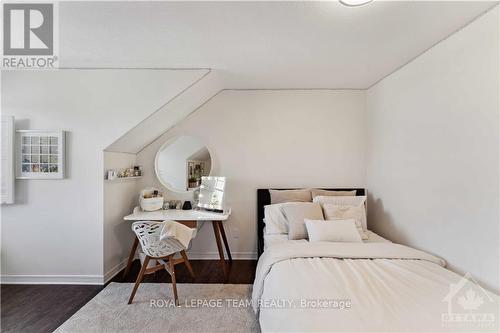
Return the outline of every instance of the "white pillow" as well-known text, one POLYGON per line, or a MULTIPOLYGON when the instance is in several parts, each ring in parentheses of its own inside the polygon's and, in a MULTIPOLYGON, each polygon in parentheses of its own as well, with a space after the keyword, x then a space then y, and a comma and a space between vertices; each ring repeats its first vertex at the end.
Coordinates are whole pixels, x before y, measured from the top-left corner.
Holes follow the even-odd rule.
POLYGON ((271 200, 271 204, 274 204, 290 202, 311 202, 311 193, 309 189, 300 189, 298 190, 269 190, 271 200))
POLYGON ((354 219, 348 219, 332 221, 315 220, 305 219, 305 223, 307 230, 310 243, 311 242, 327 241, 332 242, 363 242, 357 230, 354 219))
POLYGON ((285 217, 288 228, 288 239, 293 240, 307 239, 307 230, 305 224, 304 219, 323 220, 323 214, 322 209, 320 205, 316 203, 307 202, 296 202, 292 203, 286 203, 282 204, 281 209, 285 217))
POLYGON ((314 189, 310 189, 312 198, 314 198, 317 196, 356 196, 356 190, 347 191, 345 190, 330 190, 314 189))
POLYGON ((313 198, 313 203, 328 204, 343 205, 358 206, 361 204, 365 204, 366 200, 366 196, 317 196, 313 198))
POLYGON ((369 238, 365 232, 366 228, 366 214, 365 205, 361 204, 357 206, 341 205, 327 204, 323 204, 323 212, 326 220, 351 219, 355 219, 357 227, 360 233, 361 237, 365 240, 369 238))
POLYGON ((282 210, 281 209, 282 204, 275 204, 271 205, 264 206, 264 212, 265 234, 288 234, 288 228, 286 220, 282 210))

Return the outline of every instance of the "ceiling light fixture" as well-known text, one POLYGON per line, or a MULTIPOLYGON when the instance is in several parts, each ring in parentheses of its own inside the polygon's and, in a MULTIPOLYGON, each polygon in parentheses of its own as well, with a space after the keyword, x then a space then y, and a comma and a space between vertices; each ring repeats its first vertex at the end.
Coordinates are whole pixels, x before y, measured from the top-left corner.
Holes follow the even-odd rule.
POLYGON ((339 0, 340 3, 346 6, 353 7, 362 6, 367 4, 373 1, 374 0, 339 0))

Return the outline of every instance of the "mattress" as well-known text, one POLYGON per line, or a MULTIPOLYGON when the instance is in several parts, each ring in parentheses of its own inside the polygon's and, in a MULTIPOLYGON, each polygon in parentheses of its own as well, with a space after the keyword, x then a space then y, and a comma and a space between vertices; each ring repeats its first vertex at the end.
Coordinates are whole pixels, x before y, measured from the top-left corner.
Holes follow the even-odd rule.
MULTIPOLYGON (((287 234, 264 234, 264 250, 268 249, 268 247, 277 244, 285 242, 289 242, 298 243, 309 242, 306 240, 289 240, 287 234)), ((369 230, 367 230, 366 233, 369 238, 363 241, 364 243, 385 242, 391 242, 384 238, 369 230)))
POLYGON ((387 241, 373 233, 366 243, 286 241, 281 237, 272 237, 267 249, 259 259, 253 290, 252 303, 258 316, 262 332, 384 332, 445 331, 449 332, 470 331, 499 331, 498 313, 500 305, 498 296, 485 290, 473 282, 445 268, 444 260, 422 251, 387 241))

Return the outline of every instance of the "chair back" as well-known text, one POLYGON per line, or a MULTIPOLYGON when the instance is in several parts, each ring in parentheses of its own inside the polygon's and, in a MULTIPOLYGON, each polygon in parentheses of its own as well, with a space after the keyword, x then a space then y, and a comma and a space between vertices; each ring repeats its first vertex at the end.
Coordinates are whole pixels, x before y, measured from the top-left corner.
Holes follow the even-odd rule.
POLYGON ((132 229, 137 236, 143 252, 147 255, 153 258, 162 258, 185 249, 179 241, 173 237, 168 237, 161 239, 161 235, 165 222, 141 221, 132 223, 132 229))

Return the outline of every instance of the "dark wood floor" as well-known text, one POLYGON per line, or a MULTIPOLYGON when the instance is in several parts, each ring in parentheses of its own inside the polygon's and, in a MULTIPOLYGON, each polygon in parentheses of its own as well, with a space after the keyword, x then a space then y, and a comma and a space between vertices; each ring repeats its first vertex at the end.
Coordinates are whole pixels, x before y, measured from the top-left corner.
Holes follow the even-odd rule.
MULTIPOLYGON (((180 264, 175 266, 176 278, 178 283, 224 283, 225 280, 222 269, 218 260, 190 260, 196 277, 192 278, 184 264, 180 264)), ((234 260, 232 264, 228 264, 229 272, 228 283, 233 284, 252 284, 254 279, 257 261, 253 260, 234 260)), ((137 259, 133 265, 129 274, 123 281, 121 273, 115 276, 110 282, 134 282, 140 269, 140 265, 137 259)), ((166 271, 162 270, 146 276, 142 282, 171 282, 170 276, 166 271)))
MULTIPOLYGON (((105 286, 73 285, 1 285, 1 332, 15 332, 30 333, 51 332, 59 326, 102 290, 105 286)), ((197 278, 191 277, 184 265, 176 266, 177 283, 224 283, 224 277, 218 260, 190 260, 197 278)), ((257 261, 253 260, 234 260, 230 267, 228 283, 237 284, 249 284, 253 283, 257 261)), ((140 267, 139 261, 136 259, 128 276, 122 279, 122 272, 116 275, 110 282, 134 282, 140 267)), ((155 283, 170 282, 170 276, 164 271, 159 271, 145 277, 143 283, 155 283)))
POLYGON ((98 293, 102 290, 103 286, 73 285, 1 285, 1 332, 51 332, 64 322, 98 293))

